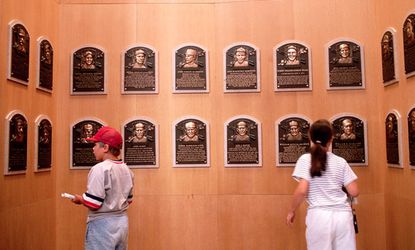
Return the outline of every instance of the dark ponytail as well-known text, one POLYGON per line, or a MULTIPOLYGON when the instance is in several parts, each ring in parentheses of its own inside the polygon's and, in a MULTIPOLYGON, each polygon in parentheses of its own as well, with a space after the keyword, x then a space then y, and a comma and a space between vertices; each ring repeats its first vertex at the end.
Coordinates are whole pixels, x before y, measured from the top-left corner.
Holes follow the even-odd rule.
POLYGON ((331 124, 326 120, 319 120, 314 122, 311 127, 309 132, 311 141, 314 142, 310 150, 311 158, 311 166, 310 171, 311 177, 320 176, 326 170, 327 150, 326 148, 331 139, 333 135, 331 124))

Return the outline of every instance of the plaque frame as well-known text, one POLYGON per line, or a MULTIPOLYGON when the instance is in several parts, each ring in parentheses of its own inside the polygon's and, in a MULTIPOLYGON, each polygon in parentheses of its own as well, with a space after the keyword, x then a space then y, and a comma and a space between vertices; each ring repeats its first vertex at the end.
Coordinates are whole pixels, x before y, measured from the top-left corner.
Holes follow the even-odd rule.
MULTIPOLYGON (((312 120, 306 116, 299 114, 289 114, 279 118, 275 123, 275 153, 276 153, 275 157, 276 161, 276 167, 294 167, 296 163, 280 163, 280 156, 279 158, 280 153, 280 149, 279 145, 280 141, 279 127, 281 123, 282 122, 288 120, 295 120, 300 119, 305 120, 308 124, 308 128, 310 128, 312 123, 312 120)), ((308 146, 311 147, 311 145, 308 138, 308 134, 303 136, 304 138, 302 142, 303 144, 306 140, 308 142, 308 146)))
POLYGON ((53 156, 52 158, 53 152, 53 123, 52 123, 50 118, 46 115, 40 115, 36 118, 35 122, 34 133, 35 134, 34 141, 34 146, 35 144, 34 151, 34 172, 42 172, 51 171, 51 169, 53 165, 53 156), (38 162, 39 142, 38 140, 39 136, 39 127, 42 121, 43 121, 46 120, 50 123, 51 127, 51 153, 52 153, 51 158, 51 166, 48 168, 43 168, 39 169, 38 166, 39 166, 38 162))
POLYGON ((225 168, 257 168, 262 167, 262 125, 259 121, 259 120, 251 116, 247 115, 238 115, 232 117, 225 121, 224 126, 224 164, 225 168), (248 120, 252 121, 256 124, 257 128, 258 150, 258 163, 249 163, 245 164, 239 163, 229 163, 227 162, 228 156, 227 158, 228 152, 228 134, 227 130, 230 123, 235 121, 238 120, 248 120))
POLYGON ((26 27, 26 25, 22 22, 19 20, 15 19, 11 21, 10 21, 8 25, 9 31, 8 52, 8 62, 7 79, 27 86, 29 85, 30 75, 30 34, 26 27), (13 28, 17 25, 21 25, 24 29, 27 34, 28 39, 29 40, 25 42, 29 45, 26 46, 28 62, 27 60, 27 81, 22 80, 12 76, 12 68, 13 42, 13 28))
MULTIPOLYGON (((84 169, 88 169, 92 168, 92 166, 88 166, 82 165, 74 167, 73 164, 73 144, 74 146, 73 135, 74 137, 73 130, 74 126, 75 126, 84 122, 88 122, 89 121, 94 122, 101 125, 102 126, 107 126, 107 124, 101 120, 95 117, 86 117, 79 119, 70 124, 69 131, 70 129, 70 169, 73 170, 84 169)), ((95 133, 97 132, 96 130, 95 133)), ((92 146, 91 149, 92 151, 92 146)))
POLYGON ((159 168, 159 161, 160 157, 159 150, 159 126, 155 121, 150 118, 143 116, 137 116, 131 118, 127 120, 121 125, 121 129, 123 137, 123 146, 121 154, 123 156, 124 162, 126 158, 125 155, 125 148, 126 148, 125 144, 127 136, 125 135, 124 130, 127 125, 132 122, 139 121, 145 121, 153 124, 154 126, 155 131, 154 133, 156 138, 155 139, 155 152, 156 154, 155 159, 156 163, 153 165, 133 165, 127 164, 129 168, 136 169, 155 169, 159 168))
MULTIPOLYGON (((395 28, 391 27, 388 27, 383 33, 381 40, 381 57, 383 60, 382 48, 383 42, 383 38, 386 33, 389 32, 392 34, 392 38, 393 46, 392 45, 393 53, 394 73, 395 73, 394 78, 394 79, 387 81, 383 81, 383 83, 385 87, 399 82, 399 69, 398 60, 397 45, 396 32, 395 28)), ((383 69, 383 64, 382 66, 382 71, 383 69)))
POLYGON ((135 44, 126 48, 121 54, 121 94, 135 94, 139 95, 144 94, 158 94, 159 92, 159 78, 158 55, 158 51, 153 47, 149 45, 145 44, 135 44), (125 75, 125 54, 130 50, 135 48, 137 49, 142 48, 144 48, 150 50, 154 53, 154 63, 153 68, 154 66, 155 83, 154 90, 152 91, 140 91, 136 90, 136 91, 125 90, 125 79, 124 81, 125 75))
MULTIPOLYGON (((258 47, 250 43, 246 42, 238 42, 230 45, 223 50, 223 54, 224 76, 223 83, 224 81, 224 91, 225 93, 246 92, 251 92, 256 93, 261 91, 260 72, 261 72, 260 67, 260 51, 258 47), (227 69, 229 65, 227 65, 227 56, 230 49, 231 49, 235 47, 248 47, 252 48, 255 52, 256 58, 255 62, 256 80, 256 88, 254 89, 227 89, 227 69)), ((248 58, 248 62, 249 64, 249 60, 248 58)))
MULTIPOLYGON (((209 93, 210 89, 209 78, 209 51, 204 47, 200 45, 193 43, 185 43, 180 45, 173 49, 172 56, 172 91, 174 94, 179 93, 209 93), (202 64, 204 63, 205 64, 201 66, 204 68, 204 72, 206 76, 205 82, 206 81, 205 89, 203 90, 191 90, 193 89, 185 90, 178 90, 176 87, 176 75, 179 63, 179 62, 176 61, 176 56, 179 50, 181 50, 185 48, 195 48, 200 49, 200 51, 204 52, 205 60, 202 64)), ((198 62, 200 63, 199 59, 198 62)))
MULTIPOLYGON (((274 80, 273 85, 274 83, 274 92, 278 92, 299 91, 312 91, 313 84, 312 57, 312 52, 311 48, 308 44, 303 41, 295 40, 286 40, 274 46, 273 51, 273 62, 274 80), (277 51, 284 46, 288 45, 291 44, 297 44, 306 48, 308 53, 307 57, 308 71, 308 76, 309 86, 306 88, 278 88, 277 81, 278 83, 278 68, 277 55, 277 51)), ((301 55, 297 56, 301 58, 301 55)))
MULTIPOLYGON (((403 156, 402 129, 402 118, 400 114, 397 110, 393 109, 386 113, 386 118, 391 114, 395 115, 397 119, 397 128, 398 144, 399 164, 395 164, 387 163, 388 167, 392 168, 396 168, 403 169, 403 156)), ((387 153, 387 148, 386 151, 387 153)))
POLYGON ((10 112, 9 112, 5 118, 5 134, 4 155, 4 175, 9 175, 26 174, 27 170, 27 164, 28 154, 27 150, 28 146, 28 139, 26 136, 26 165, 24 170, 11 171, 10 172, 8 168, 9 164, 9 157, 10 147, 9 149, 10 141, 10 132, 9 134, 10 128, 10 123, 12 119, 15 115, 20 115, 25 118, 26 122, 26 135, 27 137, 27 132, 28 122, 27 118, 22 111, 18 110, 14 110, 10 112))
MULTIPOLYGON (((361 117, 355 114, 351 113, 340 113, 330 118, 329 121, 332 125, 333 127, 333 122, 338 119, 345 117, 349 117, 360 120, 363 124, 364 126, 363 130, 364 136, 363 140, 365 153, 364 158, 365 163, 354 163, 348 162, 349 166, 354 166, 367 167, 369 163, 368 162, 368 149, 367 144, 368 146, 367 130, 368 124, 367 126, 367 121, 361 117)), ((333 152, 333 149, 334 139, 333 137, 333 141, 330 147, 330 151, 333 152)), ((338 156, 342 157, 341 155, 338 156)), ((333 135, 336 136, 336 134, 333 135)))
POLYGON ((107 87, 108 78, 107 69, 108 65, 107 52, 104 48, 98 45, 94 44, 84 44, 79 47, 72 50, 70 55, 71 59, 70 68, 70 94, 73 95, 106 95, 108 86, 107 87), (74 62, 74 57, 75 53, 82 50, 87 48, 91 48, 100 50, 104 56, 104 65, 103 74, 104 79, 103 86, 102 85, 103 90, 101 91, 74 91, 74 85, 73 72, 75 67, 74 62))
POLYGON ((53 54, 54 56, 54 50, 52 44, 47 36, 42 36, 37 39, 37 57, 36 64, 37 62, 36 71, 36 88, 43 91, 50 93, 52 93, 53 89, 53 73, 54 59, 53 54), (43 41, 47 41, 50 45, 51 49, 51 65, 52 70, 51 75, 52 76, 51 83, 51 88, 49 89, 41 86, 40 77, 40 72, 42 60, 42 52, 41 45, 43 41))
MULTIPOLYGON (((327 90, 340 90, 361 89, 365 89, 365 81, 366 83, 365 76, 365 64, 364 49, 363 45, 359 42, 353 39, 349 38, 339 38, 332 40, 325 45, 326 69, 326 79, 327 90), (353 43, 359 47, 360 51, 360 67, 361 81, 361 86, 353 86, 331 87, 330 84, 330 61, 329 52, 330 48, 340 42, 349 43, 353 43)), ((351 57, 353 58, 353 54, 351 57)))
POLYGON ((411 128, 409 123, 411 122, 409 120, 412 112, 415 112, 415 105, 414 105, 410 107, 408 112, 407 113, 406 119, 407 125, 407 133, 408 133, 407 137, 408 141, 407 140, 408 154, 407 158, 408 160, 408 164, 411 170, 415 170, 415 164, 413 165, 411 165, 411 152, 410 148, 411 144, 410 135, 411 134, 410 131, 411 128))
POLYGON ((196 116, 186 116, 182 117, 179 117, 181 118, 175 120, 172 125, 172 143, 173 167, 176 168, 209 168, 210 166, 210 132, 209 128, 210 126, 208 122, 200 117, 196 116), (206 146, 206 155, 207 159, 206 163, 198 164, 190 163, 192 164, 181 164, 177 163, 176 154, 177 141, 176 126, 180 123, 185 121, 186 120, 196 120, 205 125, 206 137, 205 136, 206 146))
MULTIPOLYGON (((415 33, 415 10, 411 10, 406 16, 403 23, 402 27, 403 33, 402 32, 403 38, 403 52, 404 66, 404 70, 406 77, 407 78, 411 78, 409 77, 415 76, 415 65, 411 65, 414 67, 414 70, 409 72, 407 72, 407 68, 406 61, 407 56, 406 55, 407 47, 405 43, 406 42, 405 33, 405 26, 407 22, 408 18, 412 20, 412 33, 415 33)), ((412 53, 415 53, 415 43, 414 45, 412 41, 410 47, 414 47, 411 49, 413 50, 412 53)), ((413 64, 415 64, 415 60, 414 59, 413 64)), ((408 57, 410 57, 409 54, 408 57)))

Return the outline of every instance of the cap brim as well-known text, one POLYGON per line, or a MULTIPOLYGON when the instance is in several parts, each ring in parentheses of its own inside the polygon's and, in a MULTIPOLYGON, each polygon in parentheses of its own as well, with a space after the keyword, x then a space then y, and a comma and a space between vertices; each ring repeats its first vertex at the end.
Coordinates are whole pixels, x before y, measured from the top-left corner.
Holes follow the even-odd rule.
POLYGON ((93 142, 97 142, 99 141, 95 138, 93 137, 91 138, 86 138, 87 141, 93 142))

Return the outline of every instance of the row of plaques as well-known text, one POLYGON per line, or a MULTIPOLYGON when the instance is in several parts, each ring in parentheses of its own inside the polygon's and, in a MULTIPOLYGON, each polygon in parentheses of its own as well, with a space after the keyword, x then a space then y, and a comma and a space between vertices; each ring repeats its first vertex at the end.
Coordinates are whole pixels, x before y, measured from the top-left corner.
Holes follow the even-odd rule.
MULTIPOLYGON (((364 69, 364 56, 362 44, 351 39, 338 39, 328 43, 326 50, 327 55, 328 89, 358 89, 365 88, 364 69)), ((275 76, 274 87, 275 91, 299 91, 312 89, 311 52, 310 46, 298 41, 287 41, 277 45, 274 49, 274 62, 275 76)), ((224 92, 260 92, 260 80, 259 49, 252 44, 240 42, 232 45, 225 49, 224 54, 225 73, 224 78, 224 92)), ((158 93, 158 74, 157 51, 149 46, 133 46, 122 53, 122 81, 121 91, 124 94, 158 93)), ((198 93, 209 92, 208 65, 208 50, 196 44, 187 44, 176 49, 173 54, 173 93, 198 93)), ((104 49, 94 46, 84 46, 72 52, 71 63, 71 94, 106 94, 106 54, 104 49)), ((30 36, 23 24, 13 20, 10 24, 9 79, 28 85, 29 73, 29 48, 30 36)), ((394 28, 388 28, 381 40, 383 83, 387 85, 398 81, 396 69, 396 32, 394 28)), ((48 91, 52 91, 53 81, 53 48, 48 40, 42 37, 38 39, 39 49, 38 88, 48 91)), ((415 14, 410 14, 404 22, 403 31, 405 72, 408 77, 415 74, 415 36, 414 32, 415 14)))
MULTIPOLYGON (((224 131, 225 167, 262 167, 262 140, 261 123, 256 119, 246 115, 232 117, 224 124, 224 131)), ((173 141, 173 167, 210 167, 210 139, 209 124, 205 121, 198 117, 185 117, 174 122, 172 127, 173 141)), ((132 168, 157 168, 159 164, 158 125, 150 119, 141 117, 126 122, 122 127, 122 132, 124 140, 122 156, 124 161, 132 168)), ((346 159, 350 165, 367 165, 367 125, 365 121, 352 114, 343 114, 330 119, 335 133, 331 147, 332 152, 346 159)), ((311 123, 310 119, 300 115, 289 115, 278 120, 275 124, 277 166, 293 166, 301 155, 308 152, 310 148, 308 132, 311 123)), ((24 114, 18 111, 12 111, 6 118, 6 128, 7 136, 5 164, 5 174, 12 174, 25 172, 27 163, 27 120, 24 114)), ((88 141, 105 123, 97 119, 89 118, 75 123, 71 127, 70 139, 71 169, 80 169, 89 168, 97 163, 93 154, 92 148, 95 144, 88 141)), ((39 171, 51 169, 52 143, 52 123, 48 117, 41 115, 36 120, 35 142, 36 168, 39 171)), ((402 160, 401 137, 402 131, 399 112, 393 110, 388 113, 385 121, 387 162, 390 167, 402 167, 402 160)), ((408 113, 408 133, 410 166, 415 166, 415 107, 408 113)))

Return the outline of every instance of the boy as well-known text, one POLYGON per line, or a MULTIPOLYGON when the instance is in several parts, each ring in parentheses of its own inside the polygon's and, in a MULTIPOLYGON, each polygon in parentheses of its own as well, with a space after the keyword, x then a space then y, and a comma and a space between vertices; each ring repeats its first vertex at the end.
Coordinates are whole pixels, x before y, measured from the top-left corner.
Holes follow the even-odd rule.
POLYGON ((87 221, 87 226, 85 242, 85 249, 90 250, 97 249, 101 250, 106 249, 127 249, 128 239, 128 223, 127 208, 132 201, 134 176, 132 172, 125 163, 118 159, 123 141, 122 137, 118 131, 110 127, 104 126, 91 138, 86 139, 94 143, 93 152, 99 163, 92 167, 88 175, 87 191, 82 195, 76 195, 72 201, 76 204, 82 204, 89 209, 87 221))

